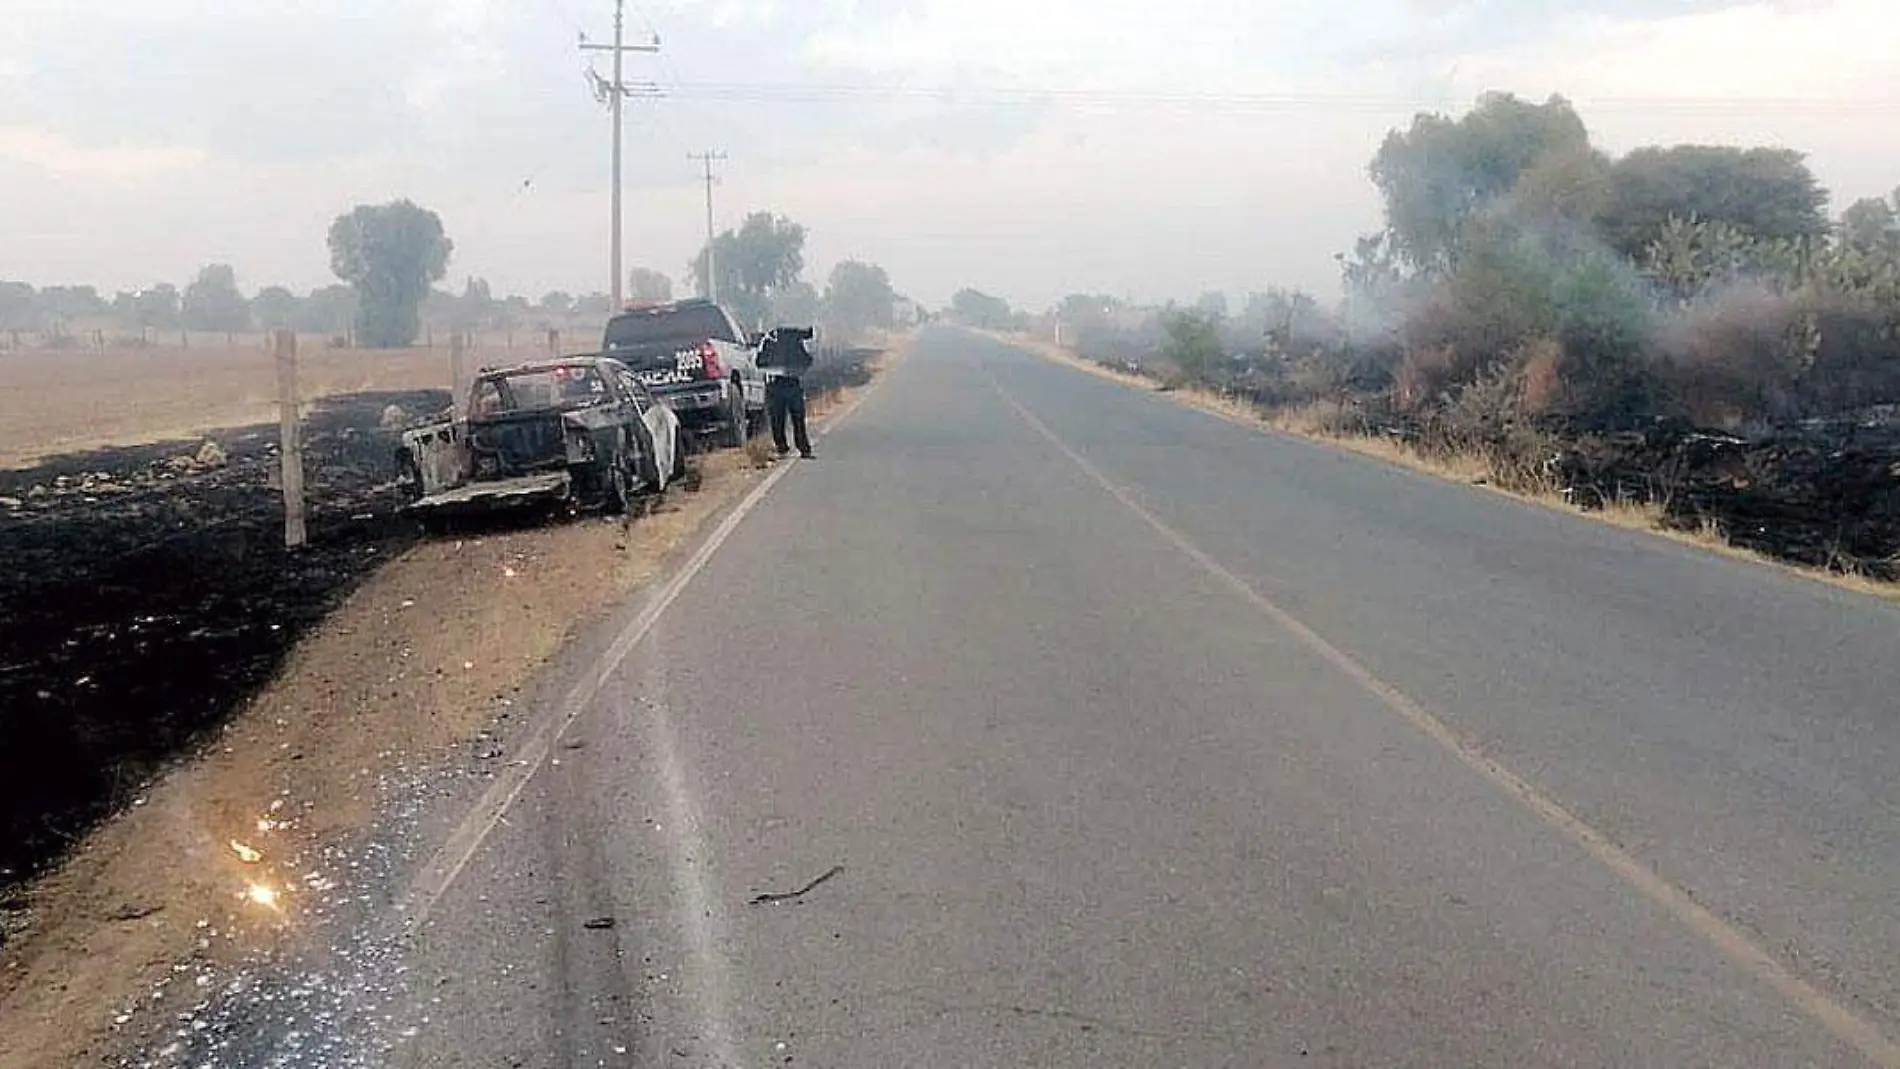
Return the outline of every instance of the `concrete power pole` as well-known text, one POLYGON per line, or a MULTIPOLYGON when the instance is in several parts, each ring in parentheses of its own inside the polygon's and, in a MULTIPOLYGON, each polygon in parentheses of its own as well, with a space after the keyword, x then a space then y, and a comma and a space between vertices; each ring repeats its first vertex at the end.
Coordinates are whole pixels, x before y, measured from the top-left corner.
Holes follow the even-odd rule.
POLYGON ((706 266, 703 296, 712 301, 717 301, 717 285, 715 251, 715 225, 713 199, 713 187, 716 180, 713 168, 714 162, 727 160, 727 155, 722 151, 710 151, 689 155, 689 159, 701 161, 704 165, 704 176, 706 195, 706 266))
MULTIPOLYGON (((660 50, 657 35, 650 45, 627 45, 623 43, 624 13, 625 0, 616 0, 613 43, 609 45, 589 43, 583 34, 579 48, 585 52, 608 52, 612 54, 612 80, 604 81, 589 71, 597 99, 609 104, 612 116, 611 239, 610 265, 612 314, 617 314, 623 306, 622 238, 622 105, 624 100, 635 95, 635 88, 626 85, 623 75, 623 59, 627 52, 656 53, 660 50)), ((651 90, 650 85, 639 88, 651 90)))

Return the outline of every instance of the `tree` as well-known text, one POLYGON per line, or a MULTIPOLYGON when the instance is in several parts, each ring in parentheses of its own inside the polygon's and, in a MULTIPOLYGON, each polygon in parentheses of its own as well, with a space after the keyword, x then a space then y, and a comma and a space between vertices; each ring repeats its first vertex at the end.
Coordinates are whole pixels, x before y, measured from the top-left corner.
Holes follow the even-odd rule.
POLYGON ((1175 312, 1163 322, 1164 341, 1160 355, 1178 368, 1182 376, 1190 382, 1213 383, 1226 359, 1217 323, 1213 318, 1201 311, 1175 312))
POLYGON ((671 301, 673 294, 673 282, 670 277, 656 270, 644 267, 633 267, 629 277, 628 296, 630 300, 644 302, 662 302, 671 301))
POLYGON ((718 234, 708 249, 702 249, 689 269, 700 291, 706 292, 708 252, 714 253, 718 297, 748 330, 761 327, 771 309, 774 292, 793 284, 803 272, 803 249, 807 230, 801 225, 766 211, 749 214, 737 229, 718 234))
POLYGON ((1539 159, 1520 175, 1511 192, 1512 208, 1522 216, 1545 224, 1566 223, 1593 228, 1608 205, 1614 163, 1604 152, 1585 146, 1553 151, 1539 159))
POLYGON ((826 320, 843 336, 853 338, 868 329, 887 329, 894 324, 896 295, 885 269, 875 264, 847 259, 835 265, 829 276, 824 297, 824 307, 826 320))
POLYGON ((421 330, 420 309, 433 284, 444 276, 453 247, 438 215, 405 199, 378 206, 362 205, 335 220, 328 234, 332 271, 354 289, 357 298, 356 321, 358 343, 368 348, 396 348, 412 345, 421 330))
POLYGON ((47 286, 38 293, 37 305, 42 314, 62 323, 78 319, 103 315, 109 311, 109 305, 91 285, 73 286, 47 286))
POLYGON ((1465 223, 1510 193, 1524 174, 1548 156, 1584 154, 1588 152, 1588 132, 1579 115, 1563 97, 1552 95, 1544 104, 1533 104, 1507 93, 1488 93, 1460 120, 1421 113, 1406 132, 1389 132, 1370 165, 1370 175, 1384 197, 1386 222, 1397 252, 1412 268, 1438 272, 1453 267, 1460 253, 1465 223))
POLYGON ((804 279, 797 279, 789 284, 779 288, 773 292, 770 303, 770 317, 775 324, 796 325, 811 325, 819 319, 822 308, 822 299, 816 288, 804 279))
POLYGON ((1056 308, 1058 318, 1067 323, 1080 323, 1102 319, 1118 304, 1114 297, 1103 295, 1093 295, 1077 293, 1065 296, 1056 308))
POLYGON ((182 298, 176 287, 169 283, 159 283, 137 292, 134 301, 135 324, 141 328, 166 329, 178 326, 181 318, 182 298))
POLYGON ((184 325, 191 330, 233 332, 249 329, 250 311, 246 300, 238 288, 234 270, 229 264, 210 264, 201 269, 193 282, 188 285, 183 295, 182 316, 184 325))
POLYGON ((300 332, 327 334, 333 336, 344 334, 355 320, 357 312, 357 294, 350 286, 334 284, 314 290, 302 300, 293 321, 294 328, 300 332))
POLYGON ((1612 247, 1631 259, 1640 257, 1672 218, 1729 224, 1753 239, 1801 241, 1819 238, 1830 230, 1824 211, 1827 195, 1799 153, 1792 150, 1701 145, 1679 145, 1667 148, 1637 148, 1615 164, 1599 229, 1612 247))
POLYGON ((1012 317, 1012 310, 1007 301, 972 288, 965 288, 953 295, 949 311, 950 315, 954 320, 967 326, 983 329, 1007 329, 1012 317))
POLYGON ((1900 188, 1888 198, 1864 198, 1853 203, 1842 214, 1840 224, 1841 241, 1845 248, 1864 254, 1893 256, 1900 253, 1900 188))
POLYGON ((574 298, 564 291, 552 291, 543 295, 539 302, 538 307, 545 313, 552 316, 566 316, 574 309, 574 298))
POLYGON ((1194 306, 1196 311, 1210 319, 1216 321, 1222 320, 1228 315, 1229 307, 1226 295, 1219 291, 1207 291, 1197 298, 1194 306))
POLYGON ((251 301, 251 313, 258 326, 267 329, 294 329, 301 303, 294 293, 282 286, 269 286, 259 291, 251 301))
POLYGON ((452 321, 453 328, 460 331, 478 330, 488 325, 494 315, 495 303, 489 283, 484 279, 469 277, 465 280, 464 290, 457 302, 452 321))
POLYGON ((11 330, 25 330, 36 329, 38 324, 37 294, 34 287, 26 283, 11 281, 0 281, 0 329, 11 330))

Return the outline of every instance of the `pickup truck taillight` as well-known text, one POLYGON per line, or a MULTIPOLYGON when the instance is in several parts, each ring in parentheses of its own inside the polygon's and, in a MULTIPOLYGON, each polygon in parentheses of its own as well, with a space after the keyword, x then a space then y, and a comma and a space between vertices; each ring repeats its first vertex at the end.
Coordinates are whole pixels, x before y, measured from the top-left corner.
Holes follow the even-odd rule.
POLYGON ((700 350, 706 377, 710 379, 721 380, 725 378, 725 370, 720 362, 716 347, 709 341, 702 344, 700 350))

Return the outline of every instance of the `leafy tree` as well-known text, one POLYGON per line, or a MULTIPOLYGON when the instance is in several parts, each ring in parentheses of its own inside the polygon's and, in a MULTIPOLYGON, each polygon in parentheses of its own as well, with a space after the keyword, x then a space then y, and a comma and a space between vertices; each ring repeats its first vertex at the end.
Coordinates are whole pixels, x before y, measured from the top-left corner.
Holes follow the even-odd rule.
POLYGON ((470 276, 466 279, 464 289, 457 302, 452 324, 456 330, 463 331, 479 330, 488 325, 494 316, 496 305, 490 285, 486 280, 470 276))
POLYGON ((1796 241, 1819 238, 1830 230, 1824 212, 1827 196, 1800 153, 1784 149, 1697 145, 1637 148, 1615 164, 1599 227, 1610 245, 1631 259, 1641 257, 1671 218, 1726 223, 1754 239, 1796 241))
POLYGON ((564 291, 557 290, 544 294, 538 304, 539 309, 545 313, 556 316, 565 316, 572 312, 574 305, 574 298, 564 291))
POLYGON ((238 288, 234 270, 229 264, 210 264, 201 269, 192 283, 188 285, 183 295, 182 316, 184 326, 193 330, 233 332, 249 329, 250 315, 248 303, 238 288))
POLYGON ((1564 98, 1552 95, 1544 104, 1532 104, 1508 93, 1488 93, 1460 120, 1421 113, 1406 132, 1391 131, 1370 165, 1370 175, 1384 197, 1387 225, 1397 254, 1414 268, 1429 271, 1447 270, 1459 257, 1466 222, 1511 192, 1523 175, 1548 156, 1588 152, 1588 133, 1580 117, 1564 98))
POLYGON ((0 281, 0 329, 11 330, 26 330, 35 329, 38 323, 37 292, 30 284, 12 281, 0 281))
POLYGON ((1007 301, 971 288, 965 288, 953 295, 949 311, 952 318, 963 325, 984 329, 1005 329, 1009 327, 1012 317, 1012 311, 1007 301))
POLYGON ((282 286, 269 286, 259 291, 251 301, 251 313, 258 326, 267 329, 293 329, 302 304, 294 293, 282 286))
POLYGON ((1889 198, 1863 198, 1850 205, 1841 216, 1840 233, 1843 246, 1860 253, 1890 255, 1900 254, 1900 189, 1897 189, 1889 198))
POLYGON ((777 324, 794 325, 811 325, 819 319, 823 304, 821 296, 815 287, 805 279, 798 279, 774 291, 771 300, 770 318, 777 324))
POLYGON ((73 286, 48 286, 38 292, 37 306, 43 314, 61 322, 106 314, 109 310, 109 305, 91 285, 73 286))
POLYGON ((737 229, 717 234, 709 249, 702 249, 689 269, 700 291, 706 292, 708 252, 714 253, 718 297, 747 329, 760 327, 771 310, 774 292, 792 285, 802 273, 806 229, 801 225, 766 211, 749 214, 737 229))
POLYGON ((656 270, 644 267, 634 267, 629 276, 628 298, 635 301, 648 302, 669 302, 673 296, 673 281, 669 276, 656 270))
POLYGON ((1194 309, 1206 317, 1217 322, 1226 318, 1229 312, 1229 305, 1225 293, 1217 291, 1207 291, 1195 300, 1194 309))
POLYGON ((335 220, 328 234, 332 271, 354 289, 357 297, 356 323, 358 343, 368 348, 397 348, 413 344, 421 329, 420 309, 433 284, 443 278, 453 247, 437 214, 404 199, 381 205, 361 205, 335 220))
POLYGON ((829 276, 824 297, 825 318, 842 334, 851 338, 868 329, 888 328, 894 323, 896 295, 885 269, 880 266, 862 261, 846 260, 835 265, 829 276))
POLYGON ((162 329, 174 328, 180 324, 182 311, 182 298, 177 288, 169 283, 159 283, 136 292, 134 300, 135 324, 141 328, 162 329))
POLYGON ((355 319, 357 312, 357 292, 347 285, 334 284, 316 289, 301 301, 293 322, 294 329, 300 332, 336 335, 344 333, 355 319))
POLYGON ((580 296, 575 301, 571 313, 579 317, 598 320, 602 323, 614 313, 612 297, 608 293, 596 291, 580 296))
POLYGON ((1614 164, 1606 154, 1587 145, 1556 150, 1541 157, 1520 175, 1511 192, 1512 208, 1523 217, 1548 224, 1564 222, 1593 227, 1608 205, 1614 164))
POLYGON ((1103 295, 1091 295, 1078 293, 1065 296, 1057 307, 1057 315, 1066 322, 1082 322, 1101 318, 1118 305, 1114 297, 1103 295))
POLYGON ((1206 313, 1197 310, 1172 313, 1163 322, 1164 341, 1160 355, 1178 369, 1183 377, 1191 382, 1210 383, 1215 381, 1226 359, 1217 321, 1206 313))

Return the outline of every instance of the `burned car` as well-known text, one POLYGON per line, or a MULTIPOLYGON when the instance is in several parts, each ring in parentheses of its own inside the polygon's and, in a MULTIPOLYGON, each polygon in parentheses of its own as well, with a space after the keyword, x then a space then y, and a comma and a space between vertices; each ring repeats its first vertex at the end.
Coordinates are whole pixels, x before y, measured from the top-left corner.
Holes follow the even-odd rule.
POLYGON ((597 506, 614 513, 626 512, 637 493, 660 493, 686 470, 677 418, 623 363, 589 355, 481 371, 468 394, 465 418, 439 421, 405 431, 397 454, 398 484, 407 499, 405 510, 427 517, 490 511, 529 505, 597 506))

